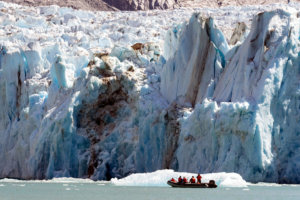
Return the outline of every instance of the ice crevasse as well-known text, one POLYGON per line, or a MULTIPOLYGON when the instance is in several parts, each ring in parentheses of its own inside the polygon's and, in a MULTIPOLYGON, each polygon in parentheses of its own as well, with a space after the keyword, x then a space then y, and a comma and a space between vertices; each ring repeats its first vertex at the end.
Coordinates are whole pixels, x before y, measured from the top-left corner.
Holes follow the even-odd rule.
MULTIPOLYGON (((114 46, 108 51, 92 51, 86 38, 75 38, 89 29, 77 24, 79 19, 62 9, 62 16, 49 16, 32 18, 30 23, 20 20, 15 23, 22 28, 48 23, 44 28, 64 26, 64 32, 58 37, 44 39, 37 43, 37 38, 28 38, 18 33, 13 38, 28 41, 27 46, 22 48, 12 41, 1 38, 0 68, 0 161, 0 177, 31 179, 48 179, 54 177, 78 177, 100 179, 120 178, 136 172, 149 172, 165 168, 188 172, 236 172, 249 181, 261 181, 299 183, 300 146, 299 141, 299 76, 300 70, 299 39, 300 33, 299 14, 291 11, 278 10, 261 13, 254 18, 250 32, 242 36, 240 41, 233 46, 228 45, 223 33, 218 29, 212 18, 203 18, 199 13, 192 16, 189 21, 171 30, 167 36, 164 51, 154 43, 144 43, 133 48, 129 46, 114 46), (81 32, 76 36, 72 35, 75 30, 81 32)), ((4 25, 8 19, 14 21, 10 16, 0 22, 4 25)), ((79 13, 82 21, 86 20, 83 13, 79 13)), ((52 12, 50 8, 44 11, 52 12)))

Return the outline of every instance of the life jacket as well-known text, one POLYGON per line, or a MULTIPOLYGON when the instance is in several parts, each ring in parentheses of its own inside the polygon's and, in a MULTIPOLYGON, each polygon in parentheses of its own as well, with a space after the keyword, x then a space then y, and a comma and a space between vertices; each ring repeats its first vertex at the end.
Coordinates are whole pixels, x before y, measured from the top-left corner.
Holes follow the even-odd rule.
POLYGON ((182 180, 182 178, 180 176, 178 179, 179 184, 182 180))
POLYGON ((187 179, 185 177, 183 180, 184 183, 187 183, 187 179))
POLYGON ((191 183, 195 183, 196 182, 195 178, 191 178, 190 181, 191 183))
POLYGON ((176 182, 174 178, 173 179, 172 177, 171 182, 176 182))
POLYGON ((197 176, 197 180, 201 180, 202 177, 199 175, 197 176))

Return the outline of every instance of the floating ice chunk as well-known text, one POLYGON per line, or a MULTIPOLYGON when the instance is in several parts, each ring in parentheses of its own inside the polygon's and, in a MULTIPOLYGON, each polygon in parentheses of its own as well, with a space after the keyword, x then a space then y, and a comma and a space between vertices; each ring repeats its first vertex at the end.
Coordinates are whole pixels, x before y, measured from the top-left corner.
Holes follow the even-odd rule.
MULTIPOLYGON (((283 185, 276 183, 269 183, 260 182, 256 183, 255 184, 253 183, 249 183, 249 185, 254 186, 270 187, 280 187, 283 185)), ((298 187, 300 186, 298 185, 297 185, 298 187)))
MULTIPOLYGON (((47 180, 28 180, 24 181, 24 180, 13 179, 3 178, 5 179, 0 179, 0 183, 61 183, 65 184, 72 183, 94 183, 96 182, 90 179, 74 178, 66 177, 62 177, 60 178, 55 178, 47 180)), ((97 181, 97 183, 101 183, 104 184, 109 182, 107 181, 97 181)))
POLYGON ((223 187, 247 187, 247 182, 243 180, 241 176, 239 174, 235 173, 217 173, 213 174, 209 174, 207 175, 208 179, 214 179, 218 185, 218 186, 223 187))
MULTIPOLYGON (((197 174, 184 172, 174 172, 174 170, 157 170, 157 171, 150 173, 139 173, 130 175, 122 179, 113 178, 111 181, 114 185, 121 186, 167 186, 167 181, 171 179, 172 177, 176 179, 180 176, 185 177, 189 179, 193 176, 197 176, 197 174)), ((215 180, 217 185, 221 187, 247 187, 247 183, 239 174, 233 173, 228 173, 223 172, 219 173, 201 174, 202 178, 202 182, 207 182, 210 180, 215 180)))

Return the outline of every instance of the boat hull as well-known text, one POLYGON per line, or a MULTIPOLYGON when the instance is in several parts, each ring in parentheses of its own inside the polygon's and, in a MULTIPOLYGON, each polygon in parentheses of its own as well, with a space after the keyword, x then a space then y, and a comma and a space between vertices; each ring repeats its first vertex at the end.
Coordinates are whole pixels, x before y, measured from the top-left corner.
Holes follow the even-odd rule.
POLYGON ((215 188, 218 186, 215 184, 203 183, 197 184, 199 183, 176 183, 169 181, 168 180, 167 184, 173 187, 186 188, 215 188))

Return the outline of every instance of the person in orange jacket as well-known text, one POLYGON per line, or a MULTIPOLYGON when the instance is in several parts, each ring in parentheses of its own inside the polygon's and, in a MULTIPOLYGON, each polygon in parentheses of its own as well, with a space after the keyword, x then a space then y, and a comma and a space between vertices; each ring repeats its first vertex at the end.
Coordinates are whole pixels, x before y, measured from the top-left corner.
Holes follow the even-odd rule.
POLYGON ((186 177, 183 178, 183 183, 187 183, 188 182, 186 177))
POLYGON ((169 181, 176 183, 176 181, 172 176, 172 179, 169 181))
POLYGON ((201 178, 202 178, 200 174, 198 174, 197 179, 197 183, 201 183, 201 178))
POLYGON ((195 183, 196 181, 196 180, 193 175, 191 179, 190 178, 190 183, 195 183))

